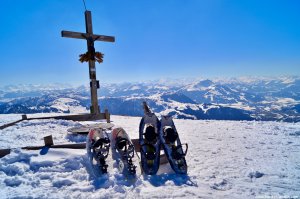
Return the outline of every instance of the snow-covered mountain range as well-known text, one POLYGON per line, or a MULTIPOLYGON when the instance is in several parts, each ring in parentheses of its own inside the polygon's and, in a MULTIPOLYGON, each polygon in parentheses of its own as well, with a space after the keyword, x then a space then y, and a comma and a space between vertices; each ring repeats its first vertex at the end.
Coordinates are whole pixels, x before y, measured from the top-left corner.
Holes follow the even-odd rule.
MULTIPOLYGON (((270 120, 294 122, 300 121, 300 76, 287 76, 285 77, 267 78, 245 77, 225 79, 179 79, 181 80, 171 79, 134 83, 102 84, 99 94, 100 105, 103 111, 106 107, 113 114, 136 116, 140 116, 144 113, 141 107, 142 101, 147 101, 151 108, 158 114, 170 114, 177 118, 202 119, 243 120, 270 120)), ((50 85, 13 85, 0 87, 0 113, 27 113, 50 112, 80 113, 88 111, 90 104, 89 94, 90 95, 88 86, 73 87, 69 85, 55 84, 50 85)))

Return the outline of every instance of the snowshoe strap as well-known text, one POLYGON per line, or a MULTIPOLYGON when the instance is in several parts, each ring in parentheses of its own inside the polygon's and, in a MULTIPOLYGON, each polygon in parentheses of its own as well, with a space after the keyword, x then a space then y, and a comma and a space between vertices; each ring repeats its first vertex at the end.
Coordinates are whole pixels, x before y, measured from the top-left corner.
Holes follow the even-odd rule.
POLYGON ((103 165, 105 168, 106 164, 105 159, 101 158, 99 161, 102 167, 103 165))
POLYGON ((156 132, 155 131, 155 127, 154 127, 150 125, 151 126, 147 126, 145 132, 143 134, 145 137, 145 142, 151 143, 155 143, 157 139, 157 135, 158 136, 156 132))
POLYGON ((100 167, 102 171, 102 173, 107 173, 107 170, 108 166, 104 161, 104 164, 100 166, 100 167))
POLYGON ((186 156, 188 149, 188 144, 186 143, 184 144, 183 144, 176 146, 173 148, 172 147, 172 152, 171 154, 173 159, 177 160, 181 159, 186 156), (184 145, 186 146, 186 150, 184 152, 182 146, 184 145))
POLYGON ((132 174, 136 174, 136 166, 134 165, 129 167, 129 172, 132 174))
POLYGON ((127 149, 127 154, 128 158, 133 158, 134 156, 135 151, 134 146, 134 145, 130 143, 127 149))
POLYGON ((172 128, 166 128, 164 131, 164 136, 167 144, 168 143, 173 143, 177 140, 178 136, 178 133, 172 128))
POLYGON ((106 159, 108 157, 110 145, 110 141, 109 138, 105 137, 106 138, 101 138, 96 141, 92 146, 93 150, 94 155, 95 153, 96 158, 101 160, 102 159, 106 159))
POLYGON ((134 156, 135 148, 134 150, 134 146, 131 142, 130 143, 128 139, 124 138, 118 138, 116 142, 116 148, 120 151, 122 151, 123 155, 127 157, 128 158, 133 158, 134 156))
POLYGON ((132 161, 132 159, 129 159, 127 160, 128 164, 128 169, 129 173, 134 174, 136 174, 136 167, 138 167, 134 165, 132 161))
POLYGON ((156 153, 156 150, 154 146, 150 144, 144 144, 142 145, 141 146, 141 154, 142 152, 145 156, 147 160, 154 160, 156 156, 155 151, 156 153), (146 152, 144 151, 143 146, 146 146, 148 148, 146 152))
POLYGON ((103 146, 103 145, 111 143, 110 142, 109 138, 105 137, 106 138, 101 138, 96 141, 93 145, 92 147, 94 148, 98 148, 98 147, 102 148, 103 146))
POLYGON ((98 151, 96 148, 95 153, 97 158, 101 160, 102 159, 106 159, 108 157, 109 151, 109 147, 105 147, 105 148, 98 149, 98 151))
POLYGON ((126 138, 117 138, 116 141, 116 146, 118 150, 126 151, 124 150, 126 150, 126 146, 128 141, 126 138))

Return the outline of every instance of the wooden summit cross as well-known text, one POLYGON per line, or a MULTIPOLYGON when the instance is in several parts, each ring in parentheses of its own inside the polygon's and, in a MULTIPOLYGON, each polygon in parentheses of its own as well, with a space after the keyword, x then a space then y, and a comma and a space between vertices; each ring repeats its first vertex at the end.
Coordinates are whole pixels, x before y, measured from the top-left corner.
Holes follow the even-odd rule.
POLYGON ((61 33, 62 37, 81 39, 85 39, 87 41, 87 45, 88 53, 93 56, 91 57, 93 58, 88 61, 89 63, 89 73, 90 81, 91 99, 92 107, 91 105, 90 110, 91 114, 101 115, 100 114, 100 108, 98 104, 98 101, 97 90, 100 86, 98 80, 97 82, 96 77, 95 58, 94 60, 95 54, 94 41, 99 41, 112 42, 116 41, 114 37, 110 36, 99 35, 93 34, 91 11, 85 11, 85 17, 86 33, 75 32, 67 31, 62 31, 61 33))

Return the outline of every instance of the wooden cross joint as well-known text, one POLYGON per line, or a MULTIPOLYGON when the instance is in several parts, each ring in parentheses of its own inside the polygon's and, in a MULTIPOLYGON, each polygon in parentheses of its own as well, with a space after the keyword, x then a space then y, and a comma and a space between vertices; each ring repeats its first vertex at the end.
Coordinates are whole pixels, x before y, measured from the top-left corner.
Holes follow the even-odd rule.
POLYGON ((71 38, 80 39, 84 39, 88 40, 87 38, 91 37, 94 43, 95 40, 96 41, 113 42, 115 42, 115 37, 112 36, 98 35, 93 34, 88 36, 86 33, 75 32, 71 31, 67 31, 63 30, 62 32, 61 30, 61 35, 62 37, 71 38))

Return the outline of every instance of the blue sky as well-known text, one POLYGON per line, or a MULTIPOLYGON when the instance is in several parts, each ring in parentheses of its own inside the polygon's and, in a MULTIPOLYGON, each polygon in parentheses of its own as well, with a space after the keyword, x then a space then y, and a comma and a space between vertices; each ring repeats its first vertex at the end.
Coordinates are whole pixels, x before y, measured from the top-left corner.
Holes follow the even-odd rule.
MULTIPOLYGON (((97 77, 102 82, 116 82, 148 80, 169 77, 173 78, 204 77, 265 76, 294 75, 300 75, 300 1, 293 0, 179 0, 86 0, 87 8, 92 11, 94 33, 116 37, 116 43, 96 42, 96 50, 104 53, 104 63, 97 66, 97 77)), ((78 55, 86 51, 86 42, 82 40, 63 38, 59 35, 62 30, 85 32, 84 15, 84 9, 82 0, 1 0, 0 13, 0 85, 23 83, 51 83, 58 82, 76 84, 84 84, 88 82, 88 65, 78 62, 78 55)))

